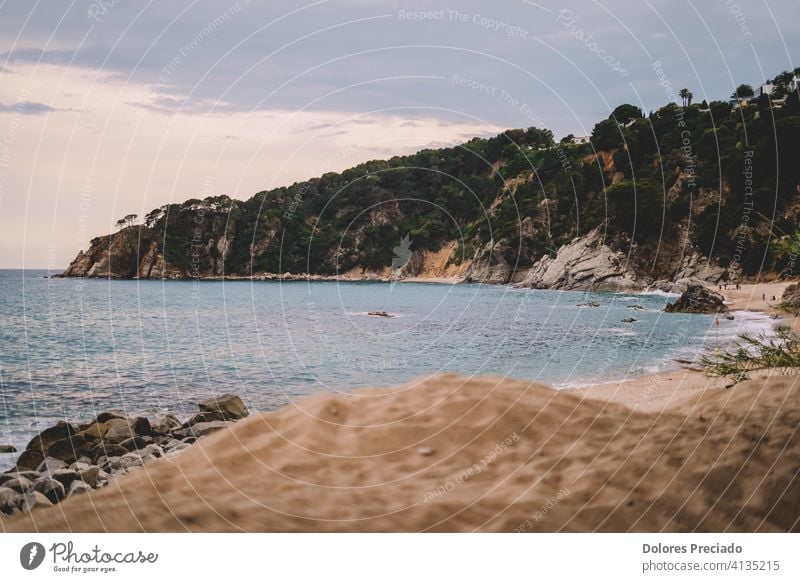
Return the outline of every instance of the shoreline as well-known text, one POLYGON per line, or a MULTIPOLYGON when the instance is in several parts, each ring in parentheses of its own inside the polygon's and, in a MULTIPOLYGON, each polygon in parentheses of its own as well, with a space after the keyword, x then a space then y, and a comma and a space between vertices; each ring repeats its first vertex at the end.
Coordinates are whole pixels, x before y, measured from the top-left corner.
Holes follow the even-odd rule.
MULTIPOLYGON (((689 404, 705 392, 723 390, 730 386, 730 379, 706 376, 702 370, 682 367, 676 370, 643 375, 622 380, 565 389, 581 395, 585 398, 617 403, 625 405, 635 410, 651 412, 661 412, 689 404)), ((786 287, 794 282, 781 282, 779 283, 742 284, 740 290, 733 289, 723 290, 709 286, 709 288, 723 295, 726 304, 732 312, 761 313, 770 315, 789 327, 796 333, 800 334, 800 320, 780 309, 780 299, 786 287), (766 300, 760 299, 764 293, 766 300), (772 301, 774 295, 776 300, 772 301)), ((762 380, 774 375, 767 371, 752 374, 762 380)))

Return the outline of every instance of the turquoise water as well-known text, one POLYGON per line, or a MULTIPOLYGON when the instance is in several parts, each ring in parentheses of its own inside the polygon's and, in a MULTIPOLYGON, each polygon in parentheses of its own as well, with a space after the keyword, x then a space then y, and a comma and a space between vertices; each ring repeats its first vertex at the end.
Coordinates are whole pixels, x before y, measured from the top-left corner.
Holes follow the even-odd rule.
MULTIPOLYGON (((0 271, 0 444, 12 444, 21 450, 35 432, 60 419, 87 419, 103 410, 187 412, 196 409, 196 401, 227 390, 241 395, 253 411, 269 410, 317 390, 345 391, 361 385, 384 386, 439 372, 506 375, 566 386, 600 382, 676 367, 675 358, 691 358, 742 333, 771 327, 767 317, 749 315, 715 325, 713 316, 662 313, 666 296, 520 290, 500 286, 362 283, 134 281, 47 279, 44 271, 0 271), (384 310, 397 316, 389 319, 366 316, 370 310, 384 310), (599 301, 600 308, 576 307, 586 301, 599 301), (627 308, 633 303, 645 308, 642 312, 627 308), (639 320, 632 324, 619 321, 632 316, 639 320)), ((10 456, 0 454, 0 465, 10 463, 10 456)))

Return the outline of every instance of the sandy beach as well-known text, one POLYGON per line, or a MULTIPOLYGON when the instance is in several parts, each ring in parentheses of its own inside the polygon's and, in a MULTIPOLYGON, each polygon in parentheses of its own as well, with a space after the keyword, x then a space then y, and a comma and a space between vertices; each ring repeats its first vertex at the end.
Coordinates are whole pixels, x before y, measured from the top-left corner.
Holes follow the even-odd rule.
MULTIPOLYGON (((696 370, 681 370, 617 383, 572 390, 555 390, 539 384, 497 377, 467 378, 444 374, 390 389, 363 389, 347 394, 326 393, 304 398, 277 411, 250 417, 207 437, 175 457, 164 458, 93 493, 70 498, 59 505, 0 520, 3 531, 696 531, 797 531, 800 526, 800 483, 795 475, 800 462, 800 388, 797 375, 754 373, 748 381, 727 388, 728 380, 708 378, 696 370)), ((786 284, 745 285, 739 291, 722 291, 733 310, 773 311, 786 284)))

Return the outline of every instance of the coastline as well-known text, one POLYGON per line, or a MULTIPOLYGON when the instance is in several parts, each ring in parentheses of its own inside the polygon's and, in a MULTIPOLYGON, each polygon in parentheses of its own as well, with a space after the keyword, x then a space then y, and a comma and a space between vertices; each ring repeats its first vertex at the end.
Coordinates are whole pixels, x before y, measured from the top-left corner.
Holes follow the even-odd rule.
MULTIPOLYGON (((639 376, 623 380, 569 389, 587 398, 622 404, 636 410, 651 412, 659 412, 688 405, 696 398, 705 392, 723 390, 730 384, 730 380, 723 378, 708 377, 702 371, 684 366, 676 370, 639 376)), ((793 282, 778 282, 780 283, 742 284, 740 289, 721 290, 710 287, 724 296, 726 304, 733 311, 764 313, 777 318, 782 324, 787 325, 796 333, 800 333, 800 320, 780 309, 780 299, 784 290, 793 282), (767 299, 762 301, 762 292, 767 299), (776 301, 770 300, 774 296, 776 301)), ((762 380, 774 375, 766 371, 754 374, 754 378, 762 380)))

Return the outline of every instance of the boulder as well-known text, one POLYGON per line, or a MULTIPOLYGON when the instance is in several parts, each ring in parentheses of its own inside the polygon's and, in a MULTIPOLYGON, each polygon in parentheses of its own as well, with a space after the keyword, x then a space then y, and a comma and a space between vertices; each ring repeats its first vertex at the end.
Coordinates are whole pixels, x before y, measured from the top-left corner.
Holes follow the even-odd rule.
POLYGON ((129 453, 119 458, 119 462, 120 468, 125 469, 130 469, 131 467, 140 466, 142 465, 142 457, 135 453, 129 453))
POLYGON ((156 419, 156 420, 150 422, 151 433, 161 435, 168 435, 173 430, 180 428, 183 424, 173 415, 166 415, 156 419))
POLYGON ((53 503, 57 503, 64 499, 66 495, 64 486, 60 481, 47 477, 43 477, 35 482, 33 490, 44 495, 53 503))
POLYGON ((164 453, 163 449, 159 445, 151 444, 146 446, 143 452, 144 454, 148 454, 153 456, 157 458, 162 457, 164 453))
POLYGON ((93 446, 80 434, 76 434, 68 438, 55 442, 47 450, 47 456, 66 462, 73 462, 83 455, 91 455, 93 446))
POLYGON ((88 492, 92 490, 91 486, 85 482, 80 480, 77 480, 72 482, 67 493, 67 497, 71 497, 74 495, 80 494, 88 492))
POLYGON ((131 426, 135 435, 142 437, 146 436, 150 436, 153 434, 150 422, 148 418, 144 417, 135 417, 131 423, 131 426))
POLYGON ((0 512, 7 514, 7 515, 12 513, 18 509, 18 493, 12 489, 0 486, 0 512))
POLYGON ((20 501, 20 509, 23 511, 30 511, 39 506, 50 506, 54 504, 43 494, 37 491, 31 491, 23 495, 20 501))
POLYGON ((95 419, 94 423, 102 424, 114 419, 120 419, 127 420, 127 416, 123 411, 115 410, 100 413, 95 419))
POLYGON ((665 308, 665 312, 670 313, 728 313, 728 308, 724 304, 724 298, 719 294, 701 285, 690 285, 675 303, 668 303, 665 308))
POLYGON ((636 319, 632 317, 628 317, 621 320, 622 323, 632 323, 637 321, 636 319))
POLYGON ((129 452, 140 450, 145 448, 147 444, 142 437, 136 436, 125 440, 121 442, 119 446, 125 449, 129 452))
POLYGON ((60 469, 52 472, 52 478, 58 481, 68 490, 73 481, 78 480, 78 476, 77 472, 71 469, 60 469))
POLYGON ((101 439, 106 443, 118 444, 134 436, 135 436, 133 429, 127 419, 112 419, 103 424, 105 431, 101 439))
POLYGON ((17 459, 16 466, 19 470, 34 469, 41 464, 45 457, 44 453, 40 449, 37 448, 33 449, 27 449, 21 453, 17 459))
MULTIPOLYGON (((27 450, 37 450, 44 454, 53 443, 68 438, 77 433, 77 426, 71 423, 60 421, 56 425, 45 430, 34 437, 27 445, 27 450)), ((38 462, 35 464, 38 466, 38 462)))
MULTIPOLYGON (((186 429, 187 436, 201 437, 223 429, 228 427, 228 423, 224 421, 214 421, 210 422, 205 422, 196 424, 186 429)), ((192 444, 190 443, 182 443, 185 444, 192 444)))
POLYGON ((56 470, 65 468, 68 466, 63 461, 51 457, 47 457, 40 464, 36 469, 37 472, 42 473, 48 475, 52 474, 56 470))
POLYGON ((25 493, 33 488, 34 484, 31 480, 27 478, 22 476, 17 477, 9 480, 2 484, 3 487, 11 489, 19 493, 25 493))
POLYGON ((17 450, 14 446, 10 445, 0 445, 0 453, 13 453, 17 452, 17 450))
POLYGON ((95 450, 94 464, 99 464, 99 458, 104 456, 107 457, 119 457, 130 452, 121 445, 101 443, 95 450))
POLYGON ((240 397, 234 394, 223 394, 223 395, 205 400, 199 403, 200 412, 216 412, 223 415, 223 420, 237 420, 248 416, 249 412, 240 397))
POLYGON ((97 485, 100 473, 100 467, 92 465, 78 471, 78 479, 86 483, 93 488, 97 485))

